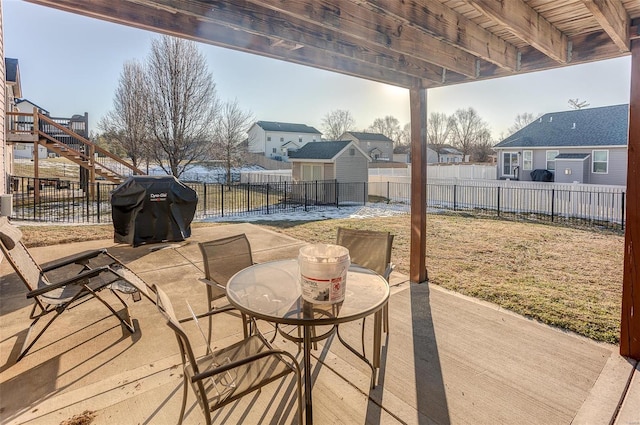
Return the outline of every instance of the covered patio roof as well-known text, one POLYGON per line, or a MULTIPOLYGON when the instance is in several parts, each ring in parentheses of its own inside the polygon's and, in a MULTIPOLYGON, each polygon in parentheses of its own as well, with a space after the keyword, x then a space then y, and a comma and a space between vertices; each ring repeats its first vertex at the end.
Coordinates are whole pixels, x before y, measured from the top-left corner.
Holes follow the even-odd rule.
POLYGON ((113 22, 381 82, 410 89, 412 148, 412 207, 411 282, 427 281, 425 258, 426 194, 426 95, 429 88, 507 76, 624 56, 632 54, 627 203, 627 217, 621 346, 621 354, 640 359, 640 275, 635 265, 640 264, 640 250, 634 250, 633 241, 640 245, 640 177, 638 171, 640 159, 640 3, 636 0, 508 0, 416 0, 400 2, 395 0, 266 0, 220 1, 180 0, 27 0, 34 3, 113 22))

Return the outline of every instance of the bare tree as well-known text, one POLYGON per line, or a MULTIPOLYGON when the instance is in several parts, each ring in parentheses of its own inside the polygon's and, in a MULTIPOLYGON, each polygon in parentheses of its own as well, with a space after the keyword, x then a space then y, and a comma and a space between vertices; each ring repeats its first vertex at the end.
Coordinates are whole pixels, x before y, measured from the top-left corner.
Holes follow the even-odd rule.
POLYGON ((440 156, 445 145, 449 143, 451 133, 453 124, 454 124, 452 118, 443 113, 438 113, 434 112, 430 114, 427 125, 427 142, 430 148, 436 152, 438 156, 438 162, 440 162, 440 156))
POLYGON ((398 135, 398 144, 401 146, 407 145, 407 146, 411 144, 411 123, 409 122, 404 125, 404 126, 398 135))
POLYGON ((540 114, 536 115, 526 112, 517 115, 512 126, 507 129, 508 134, 510 135, 515 133, 528 125, 533 122, 540 117, 540 114))
POLYGON ((589 106, 590 104, 589 103, 585 101, 581 101, 577 98, 575 99, 569 99, 568 102, 570 108, 576 110, 584 108, 589 106))
POLYGON ((198 51, 196 43, 182 39, 166 36, 153 40, 147 64, 147 84, 149 88, 149 101, 150 105, 148 119, 152 135, 152 145, 151 154, 166 173, 179 177, 194 161, 203 160, 209 151, 213 132, 213 128, 219 108, 219 104, 213 79, 203 54, 198 51))
POLYGON ((215 124, 213 144, 214 154, 216 159, 222 159, 225 163, 227 177, 226 182, 231 184, 231 168, 241 164, 248 149, 242 143, 246 138, 247 131, 255 119, 252 113, 241 109, 236 98, 234 101, 228 101, 223 104, 215 124))
POLYGON ((476 142, 472 148, 471 157, 472 162, 489 162, 489 158, 494 152, 493 147, 493 143, 490 132, 488 130, 484 130, 479 134, 476 142))
POLYGON ((383 118, 376 118, 373 123, 368 130, 372 132, 376 132, 384 135, 390 139, 394 141, 394 143, 398 143, 401 130, 400 129, 400 124, 398 119, 390 115, 383 118))
POLYGON ((324 138, 330 140, 336 140, 345 132, 353 130, 356 124, 355 120, 349 110, 334 110, 325 115, 325 116, 322 120, 322 130, 324 138))
POLYGON ((473 147, 485 137, 485 132, 489 131, 487 124, 480 117, 477 112, 472 107, 465 109, 458 109, 454 114, 452 118, 451 136, 454 144, 463 154, 466 157, 471 154, 473 147))
POLYGON ((148 131, 147 126, 148 99, 145 82, 145 72, 142 64, 134 60, 125 63, 120 75, 113 102, 113 108, 100 120, 99 127, 104 131, 103 138, 120 147, 131 160, 134 167, 139 167, 141 160, 148 159, 147 152, 148 131))

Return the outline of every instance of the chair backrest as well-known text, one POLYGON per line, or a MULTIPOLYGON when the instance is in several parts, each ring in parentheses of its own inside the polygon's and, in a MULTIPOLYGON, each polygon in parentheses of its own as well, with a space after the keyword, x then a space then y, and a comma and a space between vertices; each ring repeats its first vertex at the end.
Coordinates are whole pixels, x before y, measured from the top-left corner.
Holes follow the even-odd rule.
POLYGON ((197 363, 190 342, 184 329, 178 320, 171 302, 166 292, 156 285, 153 285, 153 290, 156 294, 157 299, 156 304, 160 312, 167 321, 167 325, 173 330, 177 339, 180 350, 183 363, 183 366, 186 366, 186 361, 188 361, 194 370, 194 374, 199 373, 197 363))
POLYGON ((44 284, 48 283, 42 270, 21 241, 22 235, 21 231, 10 223, 6 217, 0 217, 0 248, 7 259, 14 269, 16 273, 22 280, 29 290, 37 289, 44 284))
POLYGON ((391 262, 391 254, 394 235, 388 232, 364 230, 351 229, 339 227, 337 233, 336 244, 346 247, 349 251, 351 262, 370 269, 385 277, 387 269, 391 262))
POLYGON ((202 242, 198 244, 202 253, 206 279, 213 281, 222 286, 226 286, 228 279, 239 271, 253 264, 251 247, 245 233, 236 235, 206 242, 202 242))

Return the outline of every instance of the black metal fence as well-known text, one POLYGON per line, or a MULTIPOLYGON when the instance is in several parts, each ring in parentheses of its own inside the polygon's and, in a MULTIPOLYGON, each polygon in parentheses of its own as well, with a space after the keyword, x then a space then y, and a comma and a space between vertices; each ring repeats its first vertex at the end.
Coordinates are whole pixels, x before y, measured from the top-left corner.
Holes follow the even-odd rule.
MULTIPOLYGON (((430 182, 427 186, 427 206, 432 210, 457 211, 477 215, 490 215, 519 220, 542 221, 602 227, 612 229, 625 229, 625 191, 620 189, 589 191, 583 188, 572 190, 561 187, 509 187, 497 185, 459 184, 430 182)), ((411 195, 410 184, 389 182, 369 183, 339 183, 335 181, 311 181, 313 182, 238 183, 229 185, 213 183, 185 182, 198 193, 197 219, 248 215, 260 215, 298 211, 308 211, 378 202, 410 204, 411 195)), ((13 177, 11 186, 13 197, 13 218, 23 220, 75 223, 111 223, 110 193, 117 185, 104 182, 84 186, 77 182, 46 178, 39 179, 39 191, 35 191, 35 179, 26 177, 13 177)))

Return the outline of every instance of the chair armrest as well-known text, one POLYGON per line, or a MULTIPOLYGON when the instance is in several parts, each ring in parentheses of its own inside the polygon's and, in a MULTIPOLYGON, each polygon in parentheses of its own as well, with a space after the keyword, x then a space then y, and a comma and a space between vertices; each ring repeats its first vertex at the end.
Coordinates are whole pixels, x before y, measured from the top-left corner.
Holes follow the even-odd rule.
POLYGON ((61 259, 61 260, 42 268, 42 271, 45 272, 51 271, 65 266, 71 264, 80 264, 98 256, 107 253, 107 249, 99 249, 85 252, 75 255, 61 259))
POLYGON ((391 273, 395 268, 395 264, 391 263, 390 262, 386 269, 383 276, 388 282, 389 278, 389 277, 391 273))
POLYGON ((204 278, 200 278, 199 280, 209 286, 214 287, 215 287, 224 291, 226 291, 226 288, 218 283, 208 279, 204 278))
MULTIPOLYGON (((110 271, 109 266, 103 266, 98 268, 84 271, 70 278, 64 279, 64 280, 48 284, 44 287, 33 290, 27 293, 27 298, 32 298, 43 295, 55 289, 74 284, 78 283, 86 279, 94 277, 106 271, 110 271)), ((98 287, 103 287, 112 283, 110 282, 106 282, 98 287)))
MULTIPOLYGON (((237 310, 237 308, 233 306, 229 305, 224 307, 218 308, 196 315, 198 319, 210 316, 235 310, 237 310)), ((178 319, 179 323, 183 323, 188 322, 194 320, 194 318, 192 317, 186 317, 188 318, 178 319)))
MULTIPOLYGON (((285 355, 291 358, 290 354, 282 350, 271 349, 271 350, 264 351, 230 363, 205 371, 191 377, 191 382, 193 383, 230 370, 235 368, 258 360, 265 357, 285 355)), ((296 365, 298 364, 294 361, 296 365)))

